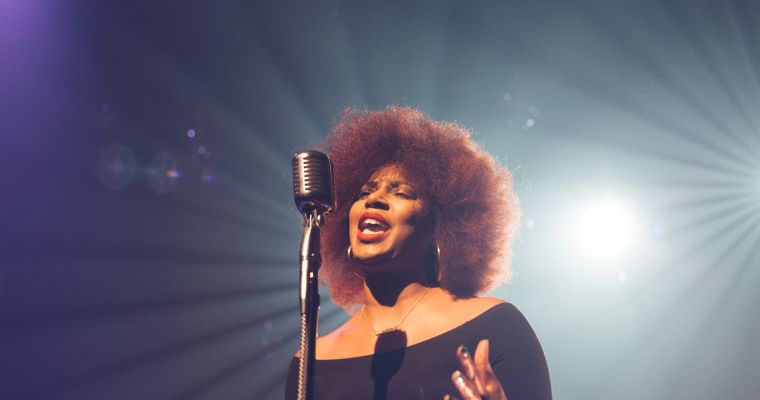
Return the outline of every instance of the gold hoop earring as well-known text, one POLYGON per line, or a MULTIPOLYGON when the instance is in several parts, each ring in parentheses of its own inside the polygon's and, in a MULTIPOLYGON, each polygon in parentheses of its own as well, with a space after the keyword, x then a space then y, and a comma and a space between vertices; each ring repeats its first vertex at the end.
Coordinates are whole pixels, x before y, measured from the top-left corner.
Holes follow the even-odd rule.
MULTIPOLYGON (((354 261, 356 261, 355 260, 353 256, 351 246, 349 245, 347 249, 347 258, 349 262, 350 263, 354 261)), ((364 278, 356 272, 353 268, 349 267, 350 268, 353 275, 354 275, 361 280, 364 280, 364 278)))
POLYGON ((439 282, 440 284, 441 278, 441 249, 436 239, 435 244, 435 249, 436 253, 435 262, 435 266, 434 268, 437 282, 439 282))
POLYGON ((437 241, 438 240, 434 240, 433 245, 431 249, 432 251, 428 257, 428 265, 425 269, 425 276, 427 281, 431 284, 435 286, 440 286, 442 276, 441 263, 441 252, 440 247, 437 241))

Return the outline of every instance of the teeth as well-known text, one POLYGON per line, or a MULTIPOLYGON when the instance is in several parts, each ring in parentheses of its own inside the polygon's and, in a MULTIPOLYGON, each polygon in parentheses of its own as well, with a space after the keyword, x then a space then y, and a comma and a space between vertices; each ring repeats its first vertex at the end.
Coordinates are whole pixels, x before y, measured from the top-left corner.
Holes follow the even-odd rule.
POLYGON ((367 218, 361 221, 360 228, 361 229, 373 228, 375 230, 382 230, 387 229, 387 225, 384 223, 376 219, 372 218, 367 218))
POLYGON ((380 232, 384 231, 388 229, 387 225, 383 222, 374 218, 367 218, 363 219, 359 227, 362 232, 366 234, 376 234, 380 232))

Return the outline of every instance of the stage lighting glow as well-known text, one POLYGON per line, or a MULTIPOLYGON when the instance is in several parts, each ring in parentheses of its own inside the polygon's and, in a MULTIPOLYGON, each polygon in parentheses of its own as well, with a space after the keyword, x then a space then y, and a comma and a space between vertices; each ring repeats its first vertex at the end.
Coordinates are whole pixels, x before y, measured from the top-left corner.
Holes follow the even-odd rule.
POLYGON ((637 240, 639 235, 639 226, 633 213, 624 203, 610 199, 604 199, 589 205, 580 211, 575 226, 575 237, 577 245, 584 255, 591 258, 608 259, 621 256, 630 251, 637 240))
POLYGON ((187 136, 190 138, 194 138, 196 134, 195 130, 191 128, 187 132, 187 136))

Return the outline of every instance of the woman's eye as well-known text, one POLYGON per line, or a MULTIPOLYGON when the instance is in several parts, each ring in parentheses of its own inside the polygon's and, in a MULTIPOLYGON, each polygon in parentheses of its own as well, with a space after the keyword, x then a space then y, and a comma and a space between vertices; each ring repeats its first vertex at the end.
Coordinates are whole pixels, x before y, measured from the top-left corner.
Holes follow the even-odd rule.
POLYGON ((411 195, 403 192, 398 192, 397 191, 396 196, 407 199, 411 199, 415 198, 411 195))

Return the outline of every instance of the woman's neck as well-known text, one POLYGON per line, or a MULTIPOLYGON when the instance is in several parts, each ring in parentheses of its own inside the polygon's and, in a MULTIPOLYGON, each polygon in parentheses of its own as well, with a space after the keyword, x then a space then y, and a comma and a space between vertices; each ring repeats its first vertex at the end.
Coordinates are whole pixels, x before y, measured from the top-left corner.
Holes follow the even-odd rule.
POLYGON ((365 306, 369 309, 374 309, 403 307, 408 301, 415 301, 420 294, 430 287, 424 283, 424 280, 417 280, 403 281, 393 278, 374 278, 366 277, 364 286, 365 306))
POLYGON ((428 262, 424 254, 414 255, 406 254, 406 257, 396 257, 381 263, 373 264, 364 268, 364 295, 366 308, 391 308, 403 305, 410 297, 413 301, 424 289, 432 286, 426 274, 426 266, 428 262))
POLYGON ((402 276, 385 273, 381 275, 366 274, 364 287, 365 305, 362 314, 363 318, 362 322, 375 332, 390 328, 398 328, 400 324, 412 311, 423 306, 421 302, 431 288, 425 282, 424 277, 402 276))

